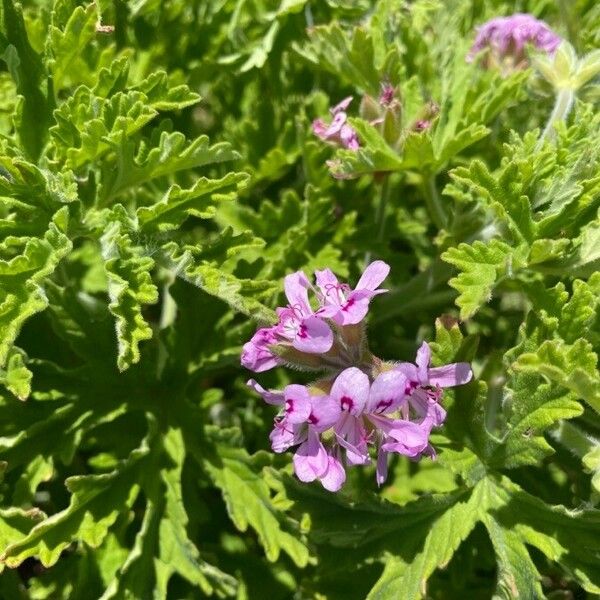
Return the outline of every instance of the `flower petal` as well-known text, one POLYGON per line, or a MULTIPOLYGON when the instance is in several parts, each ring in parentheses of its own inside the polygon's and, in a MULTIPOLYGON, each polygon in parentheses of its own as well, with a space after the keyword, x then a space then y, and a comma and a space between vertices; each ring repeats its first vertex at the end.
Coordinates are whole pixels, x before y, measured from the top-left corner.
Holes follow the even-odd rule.
POLYGON ((429 369, 429 381, 431 385, 442 387, 449 387, 466 384, 472 379, 473 374, 469 363, 462 362, 460 363, 454 363, 440 367, 429 369))
POLYGON ((428 378, 428 372, 431 356, 431 351, 429 345, 424 341, 417 352, 415 363, 416 363, 418 369, 419 379, 420 383, 427 385, 429 381, 428 378))
POLYGON ((282 405, 284 402, 284 394, 279 391, 269 391, 264 388, 257 382, 253 379, 247 380, 247 385, 260 395, 261 395, 265 402, 269 404, 276 405, 282 405))
POLYGON ((380 374, 376 377, 371 386, 368 403, 365 408, 365 412, 370 413, 376 413, 391 412, 396 410, 405 397, 408 382, 406 376, 400 370, 392 370, 380 374))
POLYGON ((270 369, 282 364, 281 359, 273 354, 269 349, 269 345, 277 343, 277 338, 275 332, 275 327, 261 328, 257 330, 250 340, 243 347, 241 357, 241 365, 255 372, 262 372, 270 369))
POLYGON ((330 109, 330 112, 334 115, 340 112, 341 111, 345 111, 353 100, 353 96, 348 96, 342 100, 336 105, 330 109))
POLYGON ((332 347, 334 338, 332 330, 326 322, 317 317, 309 317, 302 320, 297 334, 292 343, 293 347, 302 352, 317 354, 327 353, 332 347))
POLYGON ((364 289, 373 291, 377 289, 387 276, 390 270, 390 266, 383 261, 379 260, 373 262, 366 268, 358 282, 355 289, 357 290, 364 289))
POLYGON ((284 287, 285 293, 291 308, 299 311, 300 316, 307 316, 313 313, 308 300, 308 290, 311 285, 303 271, 299 271, 286 276, 284 280, 284 287))
POLYGON ((326 473, 320 477, 320 481, 325 489, 331 492, 335 492, 339 491, 345 482, 346 478, 346 474, 342 463, 336 458, 332 456, 328 456, 328 467, 326 473))
POLYGON ((331 397, 338 402, 341 409, 349 412, 354 415, 360 415, 368 401, 370 385, 368 376, 362 371, 355 367, 350 367, 340 373, 333 384, 330 394, 331 397))
POLYGON ((312 409, 309 418, 309 423, 319 431, 324 431, 330 428, 336 424, 340 418, 341 412, 340 406, 338 402, 329 396, 323 395, 319 396, 311 396, 312 409))
POLYGON ((362 465, 370 463, 367 444, 367 435, 362 420, 346 413, 335 428, 337 441, 346 451, 346 457, 349 464, 356 465, 362 465))
POLYGON ((306 427, 304 427, 286 422, 286 419, 280 420, 275 419, 274 427, 269 437, 271 444, 272 450, 277 453, 285 452, 286 450, 303 442, 306 438, 306 427))
POLYGON ((376 475, 376 481, 378 486, 381 486, 386 481, 388 472, 388 458, 387 453, 380 448, 378 454, 377 458, 376 475))
POLYGON ((311 399, 308 389, 304 386, 296 384, 292 384, 285 387, 284 392, 286 421, 297 424, 307 422, 311 412, 311 399))
POLYGON ((306 482, 311 482, 325 474, 329 465, 328 460, 328 455, 318 437, 317 432, 309 428, 308 439, 298 449, 293 458, 294 471, 299 480, 306 482))

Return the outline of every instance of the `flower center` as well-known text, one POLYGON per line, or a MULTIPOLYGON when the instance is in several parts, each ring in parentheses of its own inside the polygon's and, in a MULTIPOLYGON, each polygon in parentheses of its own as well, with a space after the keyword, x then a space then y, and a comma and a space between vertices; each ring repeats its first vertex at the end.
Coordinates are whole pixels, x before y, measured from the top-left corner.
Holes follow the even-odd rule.
POLYGON ((340 405, 342 410, 351 411, 354 406, 354 402, 351 398, 347 396, 343 396, 340 401, 340 405))

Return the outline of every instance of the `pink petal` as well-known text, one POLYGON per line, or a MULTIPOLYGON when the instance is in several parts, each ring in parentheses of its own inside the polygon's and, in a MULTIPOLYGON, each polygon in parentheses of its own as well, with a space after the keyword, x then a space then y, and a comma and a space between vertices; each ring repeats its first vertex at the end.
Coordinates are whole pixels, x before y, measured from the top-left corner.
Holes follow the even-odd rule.
POLYGON ((325 474, 329 466, 327 454, 315 431, 309 429, 307 441, 302 444, 298 449, 293 458, 294 471, 299 480, 305 482, 311 482, 325 474))
POLYGON ((335 492, 339 491, 345 482, 346 478, 346 474, 342 464, 339 460, 332 456, 328 456, 328 467, 326 473, 319 478, 324 488, 331 492, 335 492))
POLYGON ((353 100, 353 96, 348 96, 342 100, 336 105, 330 109, 330 112, 334 115, 341 111, 345 111, 353 100))
POLYGON ((282 392, 276 391, 269 391, 264 388, 253 379, 247 381, 247 385, 260 395, 261 395, 265 402, 269 404, 276 405, 282 405, 284 402, 284 396, 282 392))
MULTIPOLYGON (((415 385, 419 383, 419 375, 417 367, 413 363, 403 362, 396 365, 395 370, 397 370, 404 374, 409 384, 415 384, 415 385)), ((407 392, 410 391, 407 386, 407 392)))
POLYGON ((327 129, 327 126, 324 121, 320 119, 313 120, 312 127, 313 133, 320 138, 324 140, 326 139, 325 133, 327 129))
POLYGON ((337 290, 339 285, 339 281, 335 275, 330 269, 327 268, 322 270, 316 270, 315 273, 316 283, 324 297, 324 300, 337 299, 337 290))
POLYGON ((311 399, 307 387, 296 384, 292 384, 285 387, 284 392, 286 421, 297 424, 307 422, 311 412, 311 399))
POLYGON ((379 260, 373 262, 366 268, 358 282, 355 290, 364 289, 374 291, 385 279, 388 275, 391 267, 383 261, 379 260))
POLYGON ((310 317, 302 320, 298 333, 292 343, 293 347, 302 352, 317 354, 327 353, 333 345, 333 333, 326 322, 317 317, 310 317))
POLYGON ((362 371, 355 367, 350 367, 341 372, 336 379, 331 389, 330 396, 339 403, 341 409, 349 412, 354 415, 360 415, 362 412, 368 400, 370 386, 368 376, 362 371))
POLYGON ((336 427, 336 431, 338 443, 346 450, 346 457, 349 464, 356 465, 370 464, 370 458, 368 452, 366 431, 361 418, 360 420, 352 415, 346 413, 336 427))
POLYGON ((329 396, 324 395, 320 396, 311 396, 312 409, 308 420, 311 425, 319 431, 324 431, 334 426, 338 421, 341 414, 341 410, 338 402, 329 396))
POLYGON ((419 381, 423 384, 428 384, 428 370, 430 362, 431 355, 431 351, 429 346, 427 342, 423 342, 417 353, 415 362, 417 366, 419 375, 419 381))
POLYGON ((341 307, 338 319, 341 320, 340 324, 347 325, 352 324, 356 324, 362 321, 368 312, 370 302, 373 292, 366 290, 357 290, 352 292, 351 292, 346 301, 341 307))
POLYGON ((455 363, 435 368, 429 369, 429 381, 432 386, 449 387, 466 384, 472 379, 473 374, 470 365, 464 362, 459 363, 455 363))
POLYGON ((387 453, 380 449, 378 453, 376 471, 376 481, 378 486, 381 486, 386 481, 388 472, 388 458, 387 453))
POLYGON ((284 288, 286 296, 292 309, 299 311, 300 315, 307 316, 312 313, 308 299, 308 289, 311 285, 303 271, 298 271, 285 277, 284 282, 284 288))
POLYGON ((380 374, 374 381, 371 386, 368 402, 364 412, 371 413, 392 412, 396 410, 404 398, 407 386, 407 378, 400 370, 392 370, 380 374))
POLYGON ((301 428, 300 426, 289 423, 284 420, 275 420, 275 425, 269 437, 270 438, 272 450, 277 453, 285 452, 286 450, 303 442, 306 438, 306 428, 301 428))
POLYGON ((347 119, 347 115, 342 112, 338 112, 335 116, 331 123, 327 128, 324 133, 325 139, 329 139, 335 137, 339 134, 347 119))

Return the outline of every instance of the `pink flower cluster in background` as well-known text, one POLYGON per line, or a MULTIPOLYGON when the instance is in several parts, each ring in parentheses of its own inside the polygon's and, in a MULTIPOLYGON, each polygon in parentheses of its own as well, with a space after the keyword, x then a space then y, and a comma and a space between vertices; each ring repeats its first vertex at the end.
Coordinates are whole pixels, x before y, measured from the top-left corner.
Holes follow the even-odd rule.
POLYGON ((547 24, 528 14, 515 14, 511 16, 494 18, 478 28, 475 41, 469 52, 467 60, 472 61, 478 53, 487 48, 498 58, 512 57, 517 62, 523 61, 526 44, 531 44, 537 49, 548 54, 553 54, 562 41, 561 37, 554 33, 547 24))
POLYGON ((431 350, 425 341, 418 350, 415 363, 384 363, 371 355, 365 342, 362 323, 368 312, 371 298, 386 291, 378 288, 389 272, 389 266, 380 260, 368 266, 354 289, 339 281, 329 269, 316 272, 316 288, 301 271, 285 277, 285 290, 289 305, 278 309, 279 322, 272 327, 260 329, 244 347, 241 364, 258 373, 285 363, 305 366, 312 363, 302 358, 308 354, 317 359, 311 366, 328 370, 328 375, 310 386, 290 384, 282 391, 268 391, 252 379, 247 383, 268 403, 280 407, 270 438, 273 451, 279 453, 295 447, 293 463, 296 476, 303 482, 318 480, 329 491, 339 491, 346 479, 346 467, 371 464, 370 448, 376 457, 376 479, 380 486, 387 478, 388 454, 400 454, 415 460, 424 455, 434 457, 435 453, 429 441, 431 430, 443 424, 446 414, 440 402, 443 388, 467 383, 473 377, 469 363, 456 363, 434 368, 430 366, 431 350), (310 290, 315 300, 313 309, 309 299, 310 290))
POLYGON ((321 119, 317 119, 313 121, 313 132, 321 139, 352 150, 356 150, 360 146, 357 133, 347 122, 347 115, 346 110, 354 98, 350 96, 344 99, 330 110, 332 117, 332 122, 328 125, 321 119))

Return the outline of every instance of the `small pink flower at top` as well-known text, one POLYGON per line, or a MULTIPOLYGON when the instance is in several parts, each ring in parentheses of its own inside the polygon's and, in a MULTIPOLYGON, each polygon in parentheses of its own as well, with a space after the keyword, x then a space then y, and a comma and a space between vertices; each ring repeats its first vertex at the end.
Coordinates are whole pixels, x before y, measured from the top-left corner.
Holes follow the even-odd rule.
POLYGON ((390 269, 389 265, 382 261, 375 261, 367 267, 353 290, 346 284, 341 284, 330 269, 315 272, 317 285, 321 292, 321 307, 318 311, 319 316, 330 318, 338 324, 343 325, 357 324, 366 316, 371 298, 388 290, 377 288, 382 283, 389 273, 390 269))
POLYGON ((347 115, 346 111, 353 98, 349 96, 330 109, 333 118, 329 126, 321 119, 314 120, 312 126, 314 134, 321 139, 352 150, 357 150, 360 146, 357 133, 347 122, 347 115))
POLYGON ((470 63, 480 51, 489 48, 498 58, 513 57, 517 63, 524 59, 524 52, 527 44, 531 44, 537 49, 548 54, 553 54, 562 41, 561 37, 554 33, 547 24, 528 14, 516 14, 511 16, 494 18, 478 28, 476 39, 469 52, 467 59, 470 63))
POLYGON ((301 270, 285 277, 284 288, 288 303, 286 307, 277 307, 278 323, 274 326, 258 329, 251 339, 242 347, 241 364, 252 371, 259 372, 268 370, 287 362, 271 350, 276 346, 282 348, 291 347, 301 353, 319 355, 329 352, 333 346, 335 337, 331 325, 335 323, 341 325, 357 324, 366 316, 371 298, 386 291, 378 288, 389 272, 389 266, 382 261, 375 261, 366 268, 354 290, 346 284, 340 284, 330 269, 316 272, 317 290, 301 270), (318 304, 316 311, 311 307, 308 292, 312 290, 318 304))

